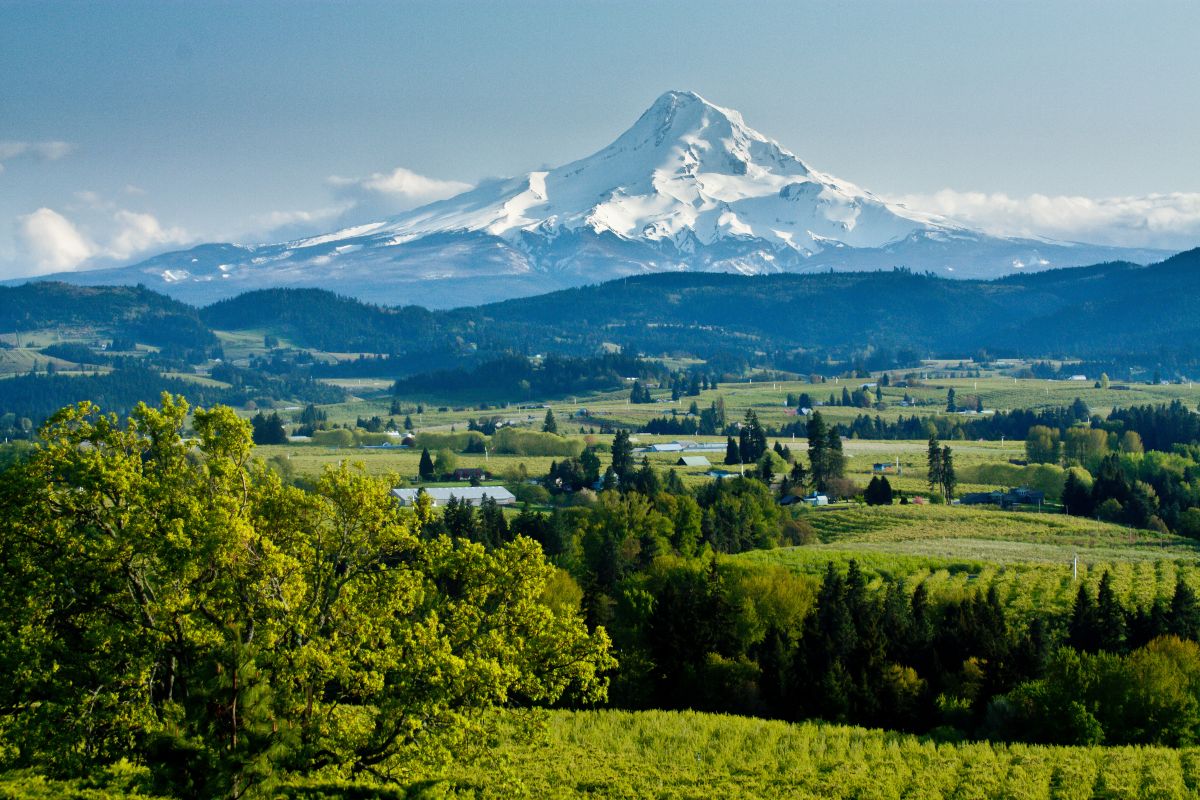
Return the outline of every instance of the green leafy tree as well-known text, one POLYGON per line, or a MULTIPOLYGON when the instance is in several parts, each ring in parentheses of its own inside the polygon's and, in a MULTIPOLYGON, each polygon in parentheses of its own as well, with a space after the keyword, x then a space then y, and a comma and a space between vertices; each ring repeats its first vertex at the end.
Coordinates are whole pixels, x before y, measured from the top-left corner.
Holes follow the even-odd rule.
POLYGON ((442 448, 437 453, 434 465, 434 473, 439 476, 447 476, 452 474, 457 466, 457 457, 452 451, 446 448, 442 448))
POLYGON ((478 740, 514 696, 532 703, 553 703, 568 694, 593 701, 604 697, 603 671, 614 666, 603 630, 590 634, 576 615, 541 600, 554 573, 535 543, 523 537, 494 551, 421 532, 433 520, 427 503, 402 510, 390 495, 390 484, 349 468, 326 472, 310 494, 285 485, 251 457, 250 426, 227 408, 197 409, 193 418, 199 458, 182 434, 189 407, 180 399, 165 397, 159 410, 139 405, 125 426, 86 403, 59 412, 42 428, 39 450, 0 480, 0 533, 7 573, 0 591, 0 726, 13 765, 80 776, 123 758, 150 765, 161 793, 188 797, 241 796, 291 775, 394 778, 478 740))
POLYGON ((1026 439, 1025 448, 1027 460, 1032 463, 1058 463, 1061 457, 1061 446, 1059 429, 1041 425, 1030 426, 1026 439))

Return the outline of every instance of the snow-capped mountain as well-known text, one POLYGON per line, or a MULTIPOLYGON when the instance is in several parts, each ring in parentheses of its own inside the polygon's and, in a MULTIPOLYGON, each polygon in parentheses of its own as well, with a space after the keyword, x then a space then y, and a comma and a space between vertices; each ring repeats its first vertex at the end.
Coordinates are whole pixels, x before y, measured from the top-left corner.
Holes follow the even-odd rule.
POLYGON ((947 220, 888 202, 851 183, 819 171, 745 124, 738 112, 712 104, 695 93, 672 91, 663 94, 626 132, 597 153, 554 169, 486 183, 459 195, 395 217, 284 244, 252 246, 208 245, 162 255, 129 267, 54 276, 77 283, 144 283, 191 302, 206 302, 252 289, 276 286, 318 286, 376 302, 444 307, 515 297, 645 272, 699 270, 752 274, 840 269, 884 269, 900 266, 964 277, 995 277, 1015 271, 1077 265, 1120 259, 1152 262, 1164 253, 1049 241, 992 237, 947 220))

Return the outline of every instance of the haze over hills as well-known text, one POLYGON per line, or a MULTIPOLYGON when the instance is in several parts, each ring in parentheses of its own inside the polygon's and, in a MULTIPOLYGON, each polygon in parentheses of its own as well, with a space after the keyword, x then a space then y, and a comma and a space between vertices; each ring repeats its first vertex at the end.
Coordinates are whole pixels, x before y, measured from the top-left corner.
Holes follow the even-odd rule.
POLYGON ((944 218, 908 209, 813 167, 745 124, 739 113, 713 104, 692 92, 669 91, 610 145, 587 157, 556 168, 483 184, 459 195, 398 216, 292 242, 264 245, 207 244, 157 256, 133 266, 55 275, 50 278, 78 284, 143 284, 189 302, 206 303, 256 289, 279 287, 325 288, 372 302, 444 308, 471 305, 655 272, 713 272, 749 275, 890 269, 899 266, 961 278, 992 278, 1020 272, 1117 260, 1145 263, 1162 259, 1164 252, 990 236, 944 218))

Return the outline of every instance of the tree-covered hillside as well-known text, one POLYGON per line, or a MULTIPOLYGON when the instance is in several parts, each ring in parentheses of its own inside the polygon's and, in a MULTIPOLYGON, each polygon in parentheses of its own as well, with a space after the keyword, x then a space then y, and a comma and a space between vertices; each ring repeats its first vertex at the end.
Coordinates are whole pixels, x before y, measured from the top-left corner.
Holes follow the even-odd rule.
POLYGON ((907 349, 922 355, 961 354, 983 349, 1006 355, 1095 357, 1167 349, 1190 355, 1200 309, 1200 249, 1149 267, 1120 263, 1015 276, 997 281, 962 281, 906 271, 759 276, 685 273, 653 274, 479 307, 434 313, 415 308, 384 309, 316 290, 277 290, 251 293, 204 309, 203 317, 211 326, 227 329, 257 329, 274 326, 294 335, 298 344, 344 350, 396 352, 461 340, 487 352, 502 349, 579 353, 611 341, 647 353, 683 352, 702 357, 732 352, 772 354, 799 348, 839 352, 870 343, 876 348, 907 349))
POLYGON ((201 321, 197 309, 142 287, 86 287, 54 282, 38 282, 12 287, 0 286, 0 332, 22 332, 53 328, 90 328, 102 336, 125 338, 152 345, 203 348, 215 344, 216 339, 201 321))
POLYGON ((503 353, 583 355, 613 343, 630 352, 695 356, 727 370, 763 365, 808 372, 830 356, 843 361, 869 354, 882 366, 940 356, 959 357, 982 350, 998 356, 1116 358, 1194 363, 1200 315, 1200 248, 1148 267, 1119 263, 1018 275, 995 281, 956 280, 899 269, 886 272, 793 274, 751 277, 722 274, 672 273, 652 274, 478 307, 432 312, 418 306, 388 309, 314 289, 280 289, 251 292, 197 311, 141 288, 77 288, 45 283, 0 290, 0 331, 84 324, 129 330, 146 343, 205 340, 211 330, 271 332, 302 348, 403 356, 391 363, 342 368, 350 376, 386 372, 388 377, 475 363, 503 353))

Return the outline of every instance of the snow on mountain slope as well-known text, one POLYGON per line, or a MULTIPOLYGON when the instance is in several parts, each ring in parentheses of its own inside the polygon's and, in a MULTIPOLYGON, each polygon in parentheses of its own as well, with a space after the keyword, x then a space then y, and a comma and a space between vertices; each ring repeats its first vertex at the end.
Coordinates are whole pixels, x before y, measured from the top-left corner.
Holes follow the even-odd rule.
POLYGON ((391 218, 293 242, 262 246, 210 245, 158 256, 130 267, 52 276, 77 283, 146 283, 185 300, 205 302, 268 286, 318 286, 382 303, 414 303, 439 307, 485 302, 646 272, 677 270, 725 271, 752 274, 839 269, 885 269, 902 266, 963 277, 993 277, 1021 269, 1040 269, 1118 260, 1159 261, 1163 253, 1055 242, 991 237, 942 218, 891 204, 851 183, 816 170, 773 141, 747 126, 738 112, 716 106, 693 92, 669 91, 611 144, 594 154, 554 169, 483 184, 460 195, 391 218))
POLYGON ((517 244, 525 234, 545 237, 564 232, 610 233, 627 240, 708 246, 724 238, 751 238, 808 256, 824 250, 832 241, 859 248, 876 248, 919 231, 966 232, 959 226, 888 204, 853 184, 816 171, 776 143, 745 125, 740 113, 714 105, 692 92, 666 92, 615 142, 595 154, 546 172, 536 172, 505 182, 492 183, 401 216, 376 230, 413 238, 444 231, 483 232, 517 244))

